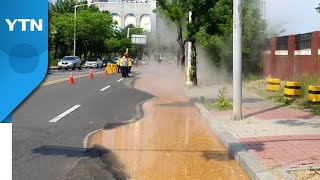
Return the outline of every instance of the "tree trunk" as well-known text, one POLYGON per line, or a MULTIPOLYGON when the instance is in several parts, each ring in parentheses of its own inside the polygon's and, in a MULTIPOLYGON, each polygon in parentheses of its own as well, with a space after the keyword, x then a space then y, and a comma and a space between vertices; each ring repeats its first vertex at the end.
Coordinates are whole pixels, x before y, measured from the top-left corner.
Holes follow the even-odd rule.
POLYGON ((183 37, 183 31, 181 23, 180 23, 178 24, 177 25, 177 30, 178 36, 177 40, 179 45, 179 49, 177 63, 178 67, 180 65, 182 66, 180 66, 183 71, 185 68, 185 49, 183 37))
POLYGON ((198 81, 197 78, 197 64, 196 55, 197 57, 196 50, 195 41, 192 42, 191 51, 191 63, 192 77, 193 85, 195 85, 196 86, 198 81))

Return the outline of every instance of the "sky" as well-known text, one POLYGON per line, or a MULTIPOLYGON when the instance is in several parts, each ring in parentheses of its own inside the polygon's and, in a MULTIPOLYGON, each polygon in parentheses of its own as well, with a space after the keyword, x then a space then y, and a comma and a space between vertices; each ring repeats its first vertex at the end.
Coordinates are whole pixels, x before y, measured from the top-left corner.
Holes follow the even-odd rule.
MULTIPOLYGON (((306 33, 319 30, 320 32, 320 14, 316 13, 315 8, 320 2, 320 0, 266 0, 267 4, 266 5, 266 19, 268 23, 271 30, 277 32, 281 32, 279 31, 286 30, 282 35, 296 34, 306 33)), ((55 2, 57 0, 50 0, 51 2, 55 2)))
POLYGON ((317 13, 315 9, 320 2, 320 0, 266 0, 267 4, 266 5, 266 19, 270 27, 278 32, 282 30, 286 30, 282 35, 297 34, 306 33, 314 31, 320 31, 320 14, 317 13))

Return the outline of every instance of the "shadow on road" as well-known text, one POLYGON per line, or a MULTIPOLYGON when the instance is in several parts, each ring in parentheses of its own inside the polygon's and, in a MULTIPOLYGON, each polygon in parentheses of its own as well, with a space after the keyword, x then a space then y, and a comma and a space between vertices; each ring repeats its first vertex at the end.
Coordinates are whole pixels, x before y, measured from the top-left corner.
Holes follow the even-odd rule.
POLYGON ((294 127, 297 126, 308 126, 314 128, 319 128, 320 126, 320 121, 314 122, 310 121, 312 122, 308 122, 297 120, 282 120, 278 121, 275 123, 280 124, 294 127))
POLYGON ((112 151, 96 145, 89 149, 71 147, 59 146, 44 145, 40 147, 33 150, 32 151, 33 154, 38 154, 48 156, 56 156, 75 157, 79 157, 80 159, 72 168, 62 179, 86 179, 86 177, 90 178, 99 179, 107 179, 124 180, 129 179, 129 175, 125 172, 124 167, 119 161, 112 151))

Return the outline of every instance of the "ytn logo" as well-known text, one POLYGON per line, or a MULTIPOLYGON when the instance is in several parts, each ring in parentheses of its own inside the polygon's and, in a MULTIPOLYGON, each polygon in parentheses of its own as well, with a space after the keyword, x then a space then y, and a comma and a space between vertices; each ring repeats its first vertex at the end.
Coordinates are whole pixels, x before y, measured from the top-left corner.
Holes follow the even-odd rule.
POLYGON ((40 18, 38 22, 34 19, 15 19, 12 21, 9 19, 5 19, 9 27, 9 31, 14 31, 15 29, 15 25, 18 23, 22 24, 21 25, 21 31, 27 31, 27 24, 29 24, 29 30, 34 32, 36 27, 37 31, 42 31, 43 29, 43 20, 41 19, 40 18))

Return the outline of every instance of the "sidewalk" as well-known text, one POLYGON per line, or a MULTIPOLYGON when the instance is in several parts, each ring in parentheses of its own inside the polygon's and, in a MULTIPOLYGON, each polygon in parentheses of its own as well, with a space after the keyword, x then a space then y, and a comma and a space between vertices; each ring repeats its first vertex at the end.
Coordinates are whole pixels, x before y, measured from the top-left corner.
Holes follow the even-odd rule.
POLYGON ((143 118, 136 122, 119 127, 115 129, 100 131, 92 136, 91 141, 91 146, 95 144, 102 145, 113 152, 117 160, 113 158, 109 159, 121 163, 118 167, 122 168, 130 179, 144 179, 148 180, 159 179, 188 179, 192 180, 197 179, 213 179, 240 180, 249 178, 236 162, 232 158, 224 147, 214 135, 206 123, 201 117, 199 112, 192 101, 189 100, 184 91, 184 78, 181 72, 173 65, 152 63, 147 65, 138 67, 139 74, 135 84, 137 89, 151 93, 157 97, 147 102, 143 106, 144 114, 143 118))
MULTIPOLYGON (((229 120, 233 111, 220 112, 207 108, 203 112, 207 111, 211 116, 207 119, 212 122, 219 123, 239 142, 247 149, 250 154, 254 156, 256 160, 275 173, 284 179, 292 179, 296 178, 307 179, 320 179, 319 172, 311 171, 305 171, 295 172, 296 176, 290 175, 291 170, 303 170, 320 167, 320 117, 305 111, 290 109, 284 106, 278 105, 262 98, 252 93, 247 90, 243 89, 243 114, 245 119, 241 121, 233 121, 229 120)), ((195 100, 203 96, 210 103, 217 101, 217 90, 223 87, 220 85, 207 85, 209 86, 194 87, 187 90, 188 95, 195 100)), ((228 85, 229 97, 231 97, 232 88, 228 85)), ((200 109, 206 106, 198 104, 200 109)))

